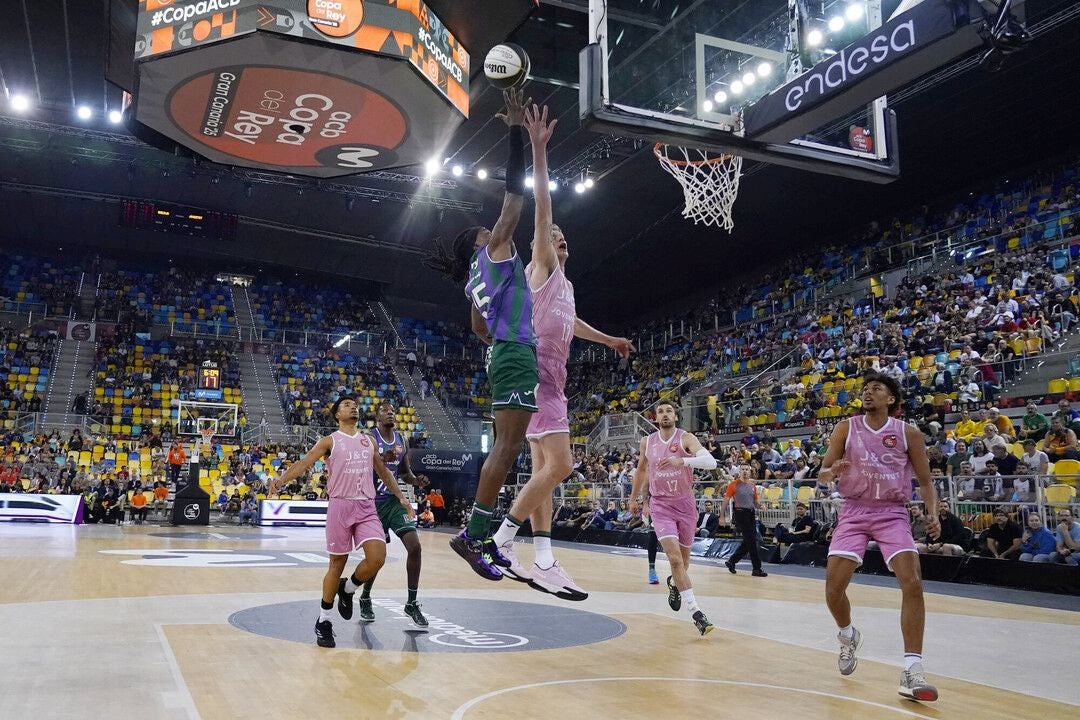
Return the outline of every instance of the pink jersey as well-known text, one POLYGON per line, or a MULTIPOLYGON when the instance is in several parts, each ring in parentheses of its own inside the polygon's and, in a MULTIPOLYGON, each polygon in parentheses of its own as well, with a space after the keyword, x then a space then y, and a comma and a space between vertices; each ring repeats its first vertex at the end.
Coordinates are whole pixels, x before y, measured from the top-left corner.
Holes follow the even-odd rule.
POLYGON ((671 438, 665 442, 661 437, 659 430, 649 435, 646 440, 646 453, 649 471, 649 496, 670 498, 681 497, 693 497, 693 469, 686 466, 671 466, 660 469, 657 464, 665 458, 678 457, 684 458, 692 456, 682 447, 683 430, 677 428, 671 438))
POLYGON ((333 441, 332 451, 326 461, 328 472, 327 491, 330 498, 361 499, 371 499, 375 497, 373 461, 374 445, 371 438, 359 431, 351 436, 339 430, 331 434, 333 441))
MULTIPOLYGON (((549 375, 556 381, 562 379, 560 387, 565 386, 567 362, 573 337, 576 312, 573 286, 566 277, 561 267, 557 266, 540 288, 532 291, 532 309, 533 327, 537 340, 538 361, 541 373, 549 375)), ((531 277, 533 266, 531 262, 526 268, 526 278, 531 277)))
POLYGON ((849 418, 844 457, 851 465, 838 480, 839 491, 846 498, 856 504, 877 506, 902 504, 911 498, 914 472, 908 457, 904 422, 892 417, 878 430, 871 429, 866 423, 865 416, 860 415, 849 418))

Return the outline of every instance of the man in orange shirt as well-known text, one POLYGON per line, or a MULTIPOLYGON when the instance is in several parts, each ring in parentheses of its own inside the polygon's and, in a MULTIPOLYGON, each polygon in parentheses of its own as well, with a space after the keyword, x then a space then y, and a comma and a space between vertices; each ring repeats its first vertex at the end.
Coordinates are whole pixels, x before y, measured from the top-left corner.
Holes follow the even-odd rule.
POLYGON ((141 524, 145 521, 147 513, 147 501, 145 496, 142 491, 137 490, 132 494, 130 512, 131 520, 136 524, 141 524))
POLYGON ((182 466, 185 462, 187 458, 181 442, 178 438, 173 444, 169 451, 167 461, 167 479, 173 483, 177 483, 180 475, 182 466))
POLYGON ((434 516, 434 523, 436 527, 444 521, 445 500, 440 489, 431 489, 426 497, 428 503, 434 516))
POLYGON ((153 493, 154 495, 152 506, 156 511, 160 511, 161 515, 164 516, 166 509, 168 490, 165 484, 161 482, 156 482, 153 493))

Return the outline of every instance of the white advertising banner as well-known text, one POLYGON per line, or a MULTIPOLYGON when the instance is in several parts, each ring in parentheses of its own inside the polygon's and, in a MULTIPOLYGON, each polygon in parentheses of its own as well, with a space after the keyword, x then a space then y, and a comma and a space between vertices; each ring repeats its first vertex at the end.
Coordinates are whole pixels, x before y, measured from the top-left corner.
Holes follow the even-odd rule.
POLYGON ((325 526, 328 502, 320 501, 268 500, 259 502, 260 526, 325 526))
POLYGON ((83 523, 83 497, 79 495, 43 495, 8 493, 0 495, 0 521, 9 522, 25 522, 79 524, 83 523))

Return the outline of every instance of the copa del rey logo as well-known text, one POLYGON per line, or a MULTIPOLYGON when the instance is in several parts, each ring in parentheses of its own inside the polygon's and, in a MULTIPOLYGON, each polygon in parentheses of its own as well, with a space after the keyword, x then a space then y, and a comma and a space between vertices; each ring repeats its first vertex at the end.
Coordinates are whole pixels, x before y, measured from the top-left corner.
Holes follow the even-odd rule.
POLYGON ((443 468, 450 467, 454 469, 459 470, 465 466, 468 462, 472 461, 473 457, 472 453, 463 453, 458 457, 442 457, 435 453, 430 453, 421 457, 421 462, 425 467, 432 468, 443 468))

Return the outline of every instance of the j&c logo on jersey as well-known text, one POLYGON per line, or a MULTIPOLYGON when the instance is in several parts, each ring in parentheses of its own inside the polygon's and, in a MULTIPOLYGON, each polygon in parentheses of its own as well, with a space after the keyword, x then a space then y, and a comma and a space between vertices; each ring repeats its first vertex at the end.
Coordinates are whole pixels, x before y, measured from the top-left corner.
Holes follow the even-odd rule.
POLYGON ((678 451, 678 445, 677 443, 673 443, 668 447, 669 451, 674 453, 678 451))
POLYGON ((883 436, 882 441, 883 446, 891 449, 896 447, 898 441, 896 435, 892 434, 887 434, 883 436))

